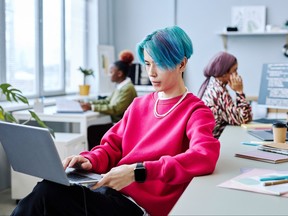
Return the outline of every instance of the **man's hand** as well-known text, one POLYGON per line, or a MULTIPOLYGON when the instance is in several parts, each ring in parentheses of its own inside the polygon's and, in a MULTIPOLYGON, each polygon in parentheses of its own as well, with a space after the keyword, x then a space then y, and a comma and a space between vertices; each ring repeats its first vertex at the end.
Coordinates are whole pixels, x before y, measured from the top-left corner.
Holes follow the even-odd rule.
POLYGON ((80 155, 73 155, 64 159, 62 162, 64 169, 64 171, 67 167, 79 169, 88 170, 92 169, 92 165, 90 161, 86 158, 80 155))
POLYGON ((100 187, 102 186, 106 186, 114 189, 118 191, 135 181, 134 178, 134 170, 136 167, 136 162, 135 164, 127 165, 123 165, 116 167, 112 168, 108 173, 102 175, 103 177, 101 180, 91 187, 91 189, 95 189, 100 187))

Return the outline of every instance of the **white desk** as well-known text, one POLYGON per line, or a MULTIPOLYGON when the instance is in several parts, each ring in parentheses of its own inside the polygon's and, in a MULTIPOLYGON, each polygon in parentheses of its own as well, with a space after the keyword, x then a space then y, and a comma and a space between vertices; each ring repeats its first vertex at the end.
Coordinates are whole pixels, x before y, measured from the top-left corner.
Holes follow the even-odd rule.
POLYGON ((252 146, 246 146, 239 143, 242 141, 246 141, 257 140, 248 134, 245 129, 235 126, 227 126, 220 138, 221 146, 221 153, 215 172, 211 175, 203 176, 194 178, 184 192, 172 210, 169 215, 229 215, 288 215, 288 198, 268 195, 225 188, 218 187, 219 184, 240 174, 240 168, 259 168, 283 170, 288 170, 288 163, 276 164, 272 164, 234 157, 235 152, 256 148, 252 146))
MULTIPOLYGON (((87 139, 87 130, 88 126, 93 125, 110 123, 112 118, 108 115, 103 114, 96 112, 91 111, 87 111, 83 113, 56 113, 56 106, 49 106, 44 108, 44 112, 42 113, 36 113, 42 121, 58 122, 75 123, 79 123, 80 125, 79 132, 84 135, 87 139)), ((26 120, 30 118, 30 115, 27 109, 22 111, 19 111, 13 112, 14 117, 18 120, 26 120)))

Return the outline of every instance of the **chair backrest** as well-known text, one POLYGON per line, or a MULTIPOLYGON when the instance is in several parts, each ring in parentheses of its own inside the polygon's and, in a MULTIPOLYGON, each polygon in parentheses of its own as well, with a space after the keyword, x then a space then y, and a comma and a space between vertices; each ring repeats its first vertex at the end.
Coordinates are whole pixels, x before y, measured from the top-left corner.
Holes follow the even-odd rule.
POLYGON ((97 125, 93 125, 89 126, 87 130, 88 138, 88 149, 90 150, 94 147, 100 144, 100 142, 105 133, 113 126, 113 123, 109 123, 107 124, 97 125))

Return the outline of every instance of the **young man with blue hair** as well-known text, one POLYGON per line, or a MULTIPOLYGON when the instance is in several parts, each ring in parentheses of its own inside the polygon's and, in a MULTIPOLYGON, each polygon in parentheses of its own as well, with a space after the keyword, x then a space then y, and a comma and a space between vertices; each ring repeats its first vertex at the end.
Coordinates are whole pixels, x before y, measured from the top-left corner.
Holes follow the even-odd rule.
POLYGON ((103 174, 103 178, 97 183, 88 188, 75 185, 69 187, 60 185, 44 180, 35 187, 32 193, 22 200, 12 215, 84 215, 151 215, 168 215, 175 204, 192 179, 196 176, 211 174, 214 170, 219 156, 220 144, 218 140, 214 138, 212 132, 215 125, 214 116, 210 110, 200 99, 189 92, 184 83, 183 76, 188 60, 193 53, 192 42, 184 31, 178 25, 155 31, 138 44, 137 49, 140 61, 144 63, 155 92, 134 99, 121 120, 112 127, 104 136, 100 145, 89 151, 83 152, 79 155, 66 158, 63 162, 64 168, 75 167, 103 174))

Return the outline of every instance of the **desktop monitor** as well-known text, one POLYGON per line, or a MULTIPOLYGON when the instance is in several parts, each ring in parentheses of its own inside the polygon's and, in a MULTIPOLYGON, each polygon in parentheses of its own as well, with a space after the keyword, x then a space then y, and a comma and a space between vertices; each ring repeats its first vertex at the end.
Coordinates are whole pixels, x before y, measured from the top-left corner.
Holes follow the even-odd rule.
POLYGON ((264 64, 263 66, 260 87, 260 89, 258 97, 258 104, 264 106, 268 108, 283 109, 288 109, 288 63, 272 63, 268 64, 264 64))

